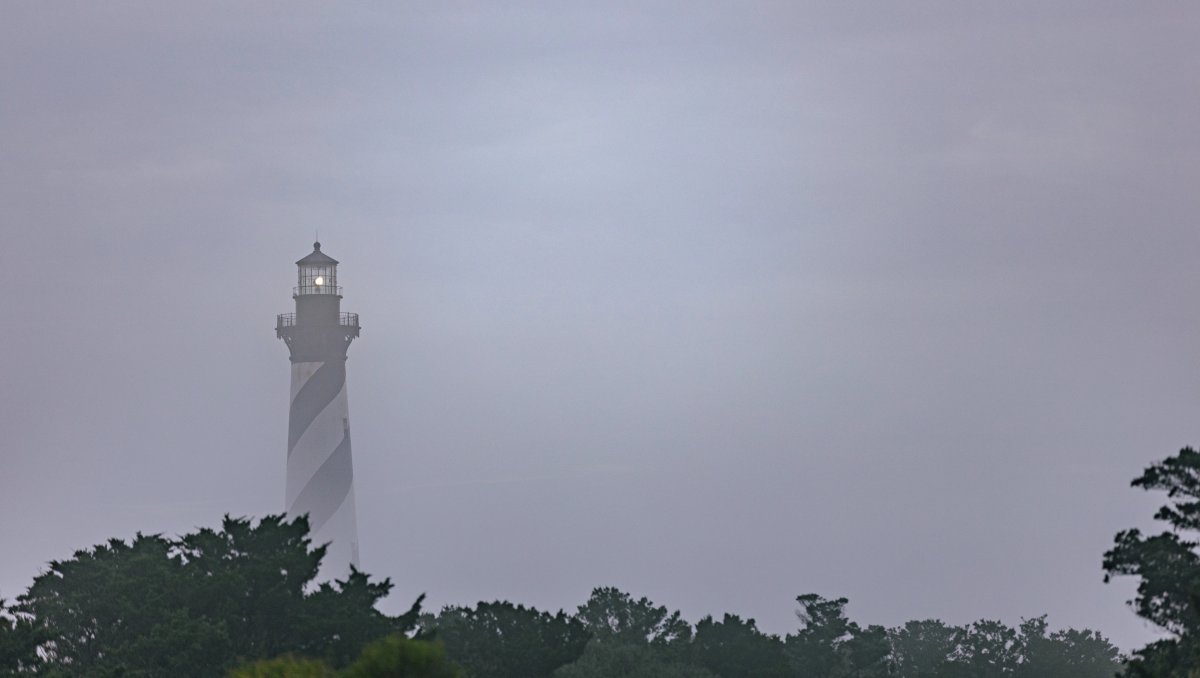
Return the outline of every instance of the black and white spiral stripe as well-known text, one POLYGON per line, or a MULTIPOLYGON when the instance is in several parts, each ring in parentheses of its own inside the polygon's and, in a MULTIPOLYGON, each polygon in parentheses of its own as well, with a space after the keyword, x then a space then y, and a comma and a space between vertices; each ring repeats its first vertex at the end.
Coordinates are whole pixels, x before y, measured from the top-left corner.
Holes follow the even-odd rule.
POLYGON ((292 515, 308 514, 314 545, 331 542, 323 569, 340 575, 348 570, 348 564, 358 565, 350 430, 348 415, 345 361, 336 359, 331 361, 292 363, 292 395, 289 418, 286 502, 287 512, 292 515))

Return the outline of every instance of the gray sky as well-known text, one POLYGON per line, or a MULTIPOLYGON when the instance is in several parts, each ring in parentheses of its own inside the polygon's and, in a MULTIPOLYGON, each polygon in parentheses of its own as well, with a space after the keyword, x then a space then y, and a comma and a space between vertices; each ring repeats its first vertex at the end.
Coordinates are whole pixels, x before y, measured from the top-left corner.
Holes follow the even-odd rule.
POLYGON ((1144 465, 1197 442, 1200 255, 1197 6, 1189 3, 561 3, 93 3, 6 3, 0 10, 0 219, 8 293, 0 296, 0 597, 15 598, 45 563, 113 536, 190 530, 229 514, 258 515, 282 510, 289 370, 286 348, 273 337, 274 314, 290 310, 295 260, 309 251, 315 230, 341 265, 345 309, 362 313, 363 336, 350 350, 349 377, 363 566, 396 581, 392 610, 428 591, 431 606, 498 598, 570 610, 595 586, 614 585, 698 617, 727 611, 752 616, 773 633, 793 630, 796 594, 848 595, 855 620, 889 625, 931 616, 955 623, 1049 613, 1052 626, 1093 626, 1129 648, 1154 636, 1124 605, 1133 584, 1102 585, 1100 559, 1117 529, 1146 523, 1158 499, 1127 488, 1144 465))

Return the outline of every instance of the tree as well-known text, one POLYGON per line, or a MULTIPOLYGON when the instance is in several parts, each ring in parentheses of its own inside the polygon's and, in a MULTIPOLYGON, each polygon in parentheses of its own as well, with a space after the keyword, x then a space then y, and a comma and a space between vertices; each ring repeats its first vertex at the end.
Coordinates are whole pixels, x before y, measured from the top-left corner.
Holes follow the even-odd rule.
POLYGON ((117 539, 77 553, 70 560, 53 562, 18 601, 17 611, 38 621, 47 633, 40 645, 43 667, 78 676, 209 676, 221 674, 239 662, 295 653, 328 659, 340 666, 354 659, 367 641, 413 628, 419 611, 420 598, 407 614, 391 618, 374 608, 392 587, 388 580, 373 583, 367 575, 354 571, 347 579, 311 588, 325 548, 311 548, 307 519, 269 516, 256 523, 226 516, 219 531, 205 528, 177 539, 139 534, 129 543, 117 539))
POLYGON ((1069 676, 1073 678, 1112 678, 1121 667, 1120 651, 1097 632, 1088 630, 1079 631, 1072 629, 1047 633, 1046 616, 1042 616, 1022 621, 1019 630, 1019 642, 1021 649, 1022 661, 1015 674, 1022 678, 1040 678, 1046 676, 1069 676))
POLYGON ((941 620, 911 620, 900 627, 891 629, 888 634, 897 676, 904 678, 938 678, 943 675, 944 667, 956 650, 956 639, 960 632, 958 628, 946 625, 941 620))
POLYGON ((781 678, 792 676, 784 650, 783 642, 776 636, 764 634, 758 630, 754 619, 745 619, 726 613, 721 621, 716 621, 709 615, 697 622, 692 649, 693 662, 724 678, 781 678))
POLYGON ((797 632, 786 637, 786 652, 792 666, 802 675, 821 676, 831 678, 840 678, 849 674, 850 667, 842 647, 857 630, 857 626, 847 618, 844 609, 848 602, 846 598, 830 600, 815 594, 806 594, 797 597, 796 601, 801 607, 796 613, 802 625, 797 632))
POLYGON ((158 535, 146 536, 139 534, 130 544, 117 539, 76 553, 71 560, 50 562, 49 571, 36 578, 27 592, 18 599, 18 610, 37 619, 47 629, 48 637, 42 648, 46 665, 68 675, 84 676, 123 675, 141 676, 162 675, 198 676, 220 671, 224 666, 213 666, 210 657, 234 658, 233 643, 226 622, 191 613, 194 602, 180 558, 172 555, 172 542, 158 535))
POLYGON ((894 674, 894 663, 886 629, 878 625, 870 625, 865 628, 857 628, 848 640, 843 643, 842 647, 848 668, 847 675, 854 678, 885 678, 894 674))
POLYGON ((436 618, 426 619, 425 624, 438 640, 443 642, 450 657, 464 668, 469 678, 541 678, 551 676, 556 669, 572 662, 580 657, 591 636, 582 623, 560 611, 554 615, 521 605, 497 601, 478 603, 475 608, 445 607, 436 618))
POLYGON ((594 588, 588 601, 579 607, 575 617, 592 636, 580 659, 555 671, 555 678, 600 678, 610 676, 627 676, 633 678, 681 678, 690 676, 713 678, 711 673, 688 663, 687 656, 692 635, 692 626, 683 619, 678 611, 670 612, 663 606, 657 606, 645 597, 637 599, 615 588, 594 588))
POLYGON ((641 645, 598 641, 594 639, 586 645, 583 655, 577 660, 556 670, 553 678, 610 678, 617 676, 624 678, 717 678, 713 673, 655 645, 641 645))
POLYGON ((894 665, 894 675, 900 678, 1111 678, 1121 669, 1121 659, 1118 649, 1096 631, 1068 629, 1049 633, 1045 615, 1023 620, 1019 628, 1014 629, 998 621, 981 620, 964 627, 951 627, 938 620, 911 621, 888 632, 894 665))
POLYGON ((318 660, 300 658, 290 655, 273 659, 256 661, 233 669, 229 674, 230 678, 334 678, 336 673, 328 663, 318 660))
POLYGON ((328 662, 287 655, 273 659, 254 662, 235 668, 230 674, 230 678, 461 678, 463 672, 447 659, 444 648, 439 644, 410 639, 400 633, 374 642, 364 647, 357 660, 341 672, 335 671, 328 662))
POLYGON ((1133 528, 1116 534, 1114 546, 1104 554, 1103 564, 1106 582, 1115 576, 1133 576, 1139 579, 1136 596, 1130 603, 1139 615, 1173 634, 1173 638, 1154 643, 1138 651, 1129 665, 1128 675, 1137 676, 1189 677, 1200 668, 1200 557, 1197 553, 1197 535, 1200 531, 1200 453, 1187 446, 1176 455, 1147 467, 1142 475, 1132 481, 1132 487, 1166 492, 1168 502, 1155 513, 1155 519, 1167 523, 1167 529, 1157 535, 1147 536, 1133 528))
POLYGON ((0 675, 13 674, 34 667, 38 661, 37 649, 47 638, 47 634, 41 625, 27 615, 20 615, 7 608, 4 600, 0 599, 0 675))
POLYGON ((395 635, 377 641, 366 646, 358 660, 340 674, 343 678, 461 678, 463 671, 447 659, 444 647, 440 644, 409 639, 403 635, 395 635))
POLYGON ((665 606, 656 606, 646 597, 634 601, 631 595, 612 587, 594 588, 589 600, 578 608, 575 618, 600 642, 612 641, 635 644, 671 645, 690 641, 692 634, 691 625, 681 618, 680 612, 669 613, 665 606))
POLYGON ((943 675, 964 678, 998 678, 1014 675, 1021 661, 1020 646, 1017 631, 999 621, 989 620, 980 620, 958 630, 955 641, 957 647, 943 671, 943 675))
POLYGON ((844 609, 848 602, 845 597, 831 600, 815 594, 805 594, 796 598, 801 607, 796 613, 802 624, 800 629, 786 638, 786 652, 790 662, 800 675, 809 676, 871 678, 891 675, 891 648, 886 630, 880 626, 870 626, 864 629, 847 617, 844 609))

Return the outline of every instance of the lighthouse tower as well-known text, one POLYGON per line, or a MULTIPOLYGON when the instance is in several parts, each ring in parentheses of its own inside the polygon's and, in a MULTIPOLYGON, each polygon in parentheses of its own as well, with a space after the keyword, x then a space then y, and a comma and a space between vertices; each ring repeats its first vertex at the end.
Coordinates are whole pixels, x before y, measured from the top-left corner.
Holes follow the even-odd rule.
POLYGON ((285 509, 290 516, 308 515, 314 545, 329 544, 320 575, 321 579, 342 578, 359 565, 358 544, 345 367, 348 347, 360 332, 358 314, 340 312, 341 290, 337 283, 337 261, 322 252, 318 241, 312 252, 297 262, 298 286, 294 288, 295 312, 278 315, 276 333, 290 349, 291 380, 285 509))

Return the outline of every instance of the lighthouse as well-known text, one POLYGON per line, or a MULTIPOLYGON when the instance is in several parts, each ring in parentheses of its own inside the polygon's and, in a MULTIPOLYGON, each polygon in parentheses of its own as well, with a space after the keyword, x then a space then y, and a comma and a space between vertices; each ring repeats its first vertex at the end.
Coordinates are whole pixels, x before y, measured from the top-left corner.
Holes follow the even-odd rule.
POLYGON ((311 253, 297 261, 299 283, 294 289, 295 312, 278 315, 276 332, 290 350, 291 380, 286 475, 285 510, 291 516, 307 514, 314 545, 329 544, 319 578, 344 578, 352 566, 359 567, 357 527, 346 378, 347 347, 361 333, 357 314, 340 311, 341 293, 337 277, 337 261, 321 251, 320 242, 316 242, 311 253))

